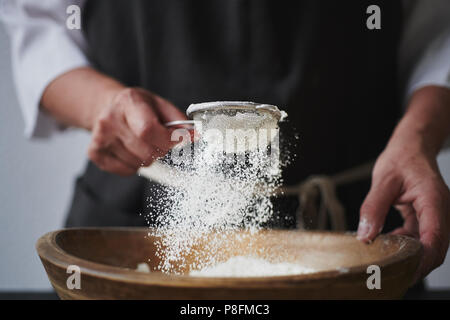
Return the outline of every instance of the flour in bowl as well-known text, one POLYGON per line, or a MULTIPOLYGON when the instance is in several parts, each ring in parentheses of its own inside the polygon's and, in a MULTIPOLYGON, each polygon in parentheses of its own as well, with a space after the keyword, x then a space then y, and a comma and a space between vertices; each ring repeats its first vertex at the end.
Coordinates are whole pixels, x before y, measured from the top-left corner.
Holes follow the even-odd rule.
POLYGON ((296 275, 316 272, 314 269, 302 266, 298 264, 285 262, 273 263, 264 259, 252 257, 237 256, 231 258, 224 262, 208 267, 206 267, 200 270, 191 270, 189 275, 199 277, 258 277, 277 276, 296 275))
POLYGON ((146 273, 150 273, 151 271, 149 265, 147 263, 143 262, 144 263, 139 263, 137 266, 136 271, 146 273))

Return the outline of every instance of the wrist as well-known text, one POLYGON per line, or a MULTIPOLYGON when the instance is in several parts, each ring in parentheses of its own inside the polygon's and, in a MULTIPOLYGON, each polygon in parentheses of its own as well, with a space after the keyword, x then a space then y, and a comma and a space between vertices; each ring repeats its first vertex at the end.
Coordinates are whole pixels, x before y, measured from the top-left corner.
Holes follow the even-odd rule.
POLYGON ((111 108, 118 93, 126 87, 112 79, 107 79, 102 79, 103 81, 100 88, 97 91, 97 93, 88 113, 85 123, 88 130, 91 131, 98 120, 107 110, 111 108))
POLYGON ((391 139, 389 144, 394 144, 398 146, 401 143, 405 144, 405 148, 423 153, 429 157, 436 158, 445 140, 450 133, 450 90, 446 88, 432 86, 428 86, 416 91, 412 96, 405 114, 397 126, 391 139))
POLYGON ((125 87, 117 81, 89 67, 81 67, 69 71, 55 78, 44 90, 40 103, 45 110, 61 123, 67 125, 92 130, 95 122, 101 112, 110 105, 116 93, 125 87))
POLYGON ((436 138, 428 127, 423 125, 418 125, 417 121, 410 121, 410 119, 404 118, 398 125, 388 144, 388 146, 396 148, 399 152, 418 153, 425 155, 430 158, 436 158, 440 150, 442 144, 439 139, 436 138))

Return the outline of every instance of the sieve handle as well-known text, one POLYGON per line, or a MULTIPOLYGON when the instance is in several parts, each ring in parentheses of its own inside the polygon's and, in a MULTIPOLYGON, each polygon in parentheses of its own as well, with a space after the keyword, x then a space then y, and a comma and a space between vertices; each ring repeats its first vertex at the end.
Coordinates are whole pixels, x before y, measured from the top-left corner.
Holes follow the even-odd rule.
POLYGON ((193 127, 195 123, 195 121, 193 120, 175 120, 177 121, 172 121, 165 123, 165 126, 168 127, 183 125, 189 125, 193 127))

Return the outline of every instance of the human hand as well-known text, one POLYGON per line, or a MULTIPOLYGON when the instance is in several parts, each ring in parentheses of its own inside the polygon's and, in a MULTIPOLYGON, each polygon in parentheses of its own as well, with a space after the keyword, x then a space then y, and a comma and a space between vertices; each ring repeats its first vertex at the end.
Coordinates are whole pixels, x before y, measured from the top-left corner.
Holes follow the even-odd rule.
POLYGON ((166 128, 163 123, 176 120, 183 120, 187 117, 167 100, 141 88, 122 88, 106 96, 105 102, 98 112, 93 114, 91 125, 92 135, 88 153, 90 159, 102 170, 125 176, 134 174, 141 165, 148 166, 157 158, 165 155, 178 141, 171 141, 172 129, 166 128))
POLYGON ((435 157, 424 150, 415 147, 413 141, 400 141, 396 140, 391 142, 378 159, 373 170, 371 188, 361 208, 360 215, 360 221, 358 229, 358 238, 363 241, 370 242, 381 232, 387 214, 392 204, 399 211, 404 220, 404 225, 391 233, 395 234, 401 234, 419 238, 423 246, 423 256, 420 266, 416 275, 416 279, 424 277, 435 268, 443 263, 449 244, 450 220, 450 192, 439 172, 435 157))
POLYGON ((439 171, 436 158, 443 143, 450 133, 450 90, 446 88, 433 86, 428 86, 416 91, 411 98, 407 111, 397 127, 386 148, 377 160, 372 173, 372 183, 371 188, 360 209, 360 222, 358 228, 358 238, 366 242, 372 241, 381 231, 387 214, 392 205, 398 209, 404 220, 403 226, 393 231, 393 234, 401 234, 419 238, 423 246, 423 256, 416 274, 416 280, 425 276, 444 262, 449 244, 450 222, 450 192, 439 171))

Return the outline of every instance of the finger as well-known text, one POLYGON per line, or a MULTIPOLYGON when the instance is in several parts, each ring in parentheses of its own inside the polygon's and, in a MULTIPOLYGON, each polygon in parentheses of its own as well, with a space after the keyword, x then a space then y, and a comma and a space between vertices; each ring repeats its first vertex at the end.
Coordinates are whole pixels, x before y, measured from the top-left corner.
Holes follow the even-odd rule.
POLYGON ((148 141, 157 151, 164 155, 174 146, 179 142, 174 140, 172 134, 175 129, 173 128, 168 128, 164 126, 158 122, 150 129, 147 137, 144 136, 144 141, 148 141))
POLYGON ((155 147, 141 140, 136 137, 132 137, 134 138, 128 140, 129 142, 123 143, 127 150, 133 155, 140 160, 140 166, 148 166, 155 160, 161 156, 157 151, 155 147))
POLYGON ((119 124, 116 132, 121 144, 126 150, 128 152, 140 161, 140 165, 150 165, 154 158, 155 154, 154 147, 142 140, 135 136, 133 132, 124 119, 124 121, 119 124))
POLYGON ((128 165, 116 158, 111 154, 104 151, 97 150, 93 149, 89 149, 89 157, 101 170, 106 171, 117 174, 123 176, 128 176, 133 174, 137 171, 133 168, 128 166, 128 165))
POLYGON ((170 128, 170 141, 175 145, 171 147, 173 148, 176 144, 177 148, 185 145, 190 144, 193 142, 192 138, 193 136, 192 129, 190 129, 182 127, 177 127, 175 126, 170 128))
POLYGON ((420 240, 423 246, 423 257, 417 275, 417 277, 423 278, 424 277, 435 268, 443 263, 448 247, 448 235, 445 228, 446 224, 444 217, 441 213, 446 213, 446 209, 440 198, 437 194, 427 195, 427 199, 423 198, 420 198, 413 202, 414 207, 418 214, 420 240))
MULTIPOLYGON (((140 138, 134 135, 130 127, 127 126, 118 130, 118 135, 120 139, 122 144, 127 151, 140 160, 140 165, 147 166, 151 164, 155 160, 160 157, 164 156, 167 152, 168 148, 166 147, 162 149, 156 146, 152 145, 153 139, 147 138, 143 139, 144 137, 140 138)), ((153 136, 157 135, 157 132, 149 132, 148 135, 153 136)))
POLYGON ((90 148, 94 150, 99 150, 108 148, 111 143, 113 142, 114 138, 114 129, 110 122, 106 119, 102 118, 93 129, 92 136, 91 144, 90 148))
POLYGON ((175 143, 170 140, 171 135, 171 131, 160 123, 159 119, 147 102, 141 99, 134 99, 133 104, 125 114, 126 121, 133 134, 144 143, 151 145, 156 149, 160 150, 164 155, 175 143))
POLYGON ((136 171, 141 165, 142 165, 143 161, 132 153, 126 149, 126 148, 120 140, 116 139, 112 144, 109 149, 109 151, 114 157, 118 159, 127 165, 131 168, 135 168, 136 171))
MULTIPOLYGON (((391 232, 390 233, 390 234, 395 235, 403 235, 418 239, 419 238, 419 234, 416 227, 413 225, 417 225, 417 220, 412 224, 405 223, 405 225, 401 227, 397 228, 391 232)), ((413 219, 412 217, 411 220, 413 219)))
POLYGON ((357 233, 357 238, 365 242, 370 242, 380 233, 383 227, 386 216, 391 206, 400 194, 401 188, 401 183, 395 177, 382 179, 374 177, 371 188, 362 205, 360 211, 360 220, 357 233))
POLYGON ((400 212, 404 220, 403 226, 396 229, 391 232, 391 234, 398 235, 404 235, 409 236, 415 238, 419 238, 419 230, 418 221, 414 210, 411 204, 406 204, 402 205, 395 206, 400 212))
POLYGON ((114 137, 111 133, 115 131, 117 135, 117 133, 124 130, 120 128, 124 126, 119 122, 115 122, 114 128, 112 128, 110 124, 106 122, 100 122, 94 129, 93 137, 89 148, 90 148, 89 152, 96 153, 101 153, 103 154, 108 152, 130 167, 137 169, 140 165, 141 161, 136 157, 132 154, 127 151, 120 139, 114 137))
POLYGON ((415 211, 411 204, 402 204, 394 206, 400 213, 404 221, 403 226, 396 229, 390 233, 396 235, 404 235, 416 238, 419 238, 419 231, 418 222, 415 211))

